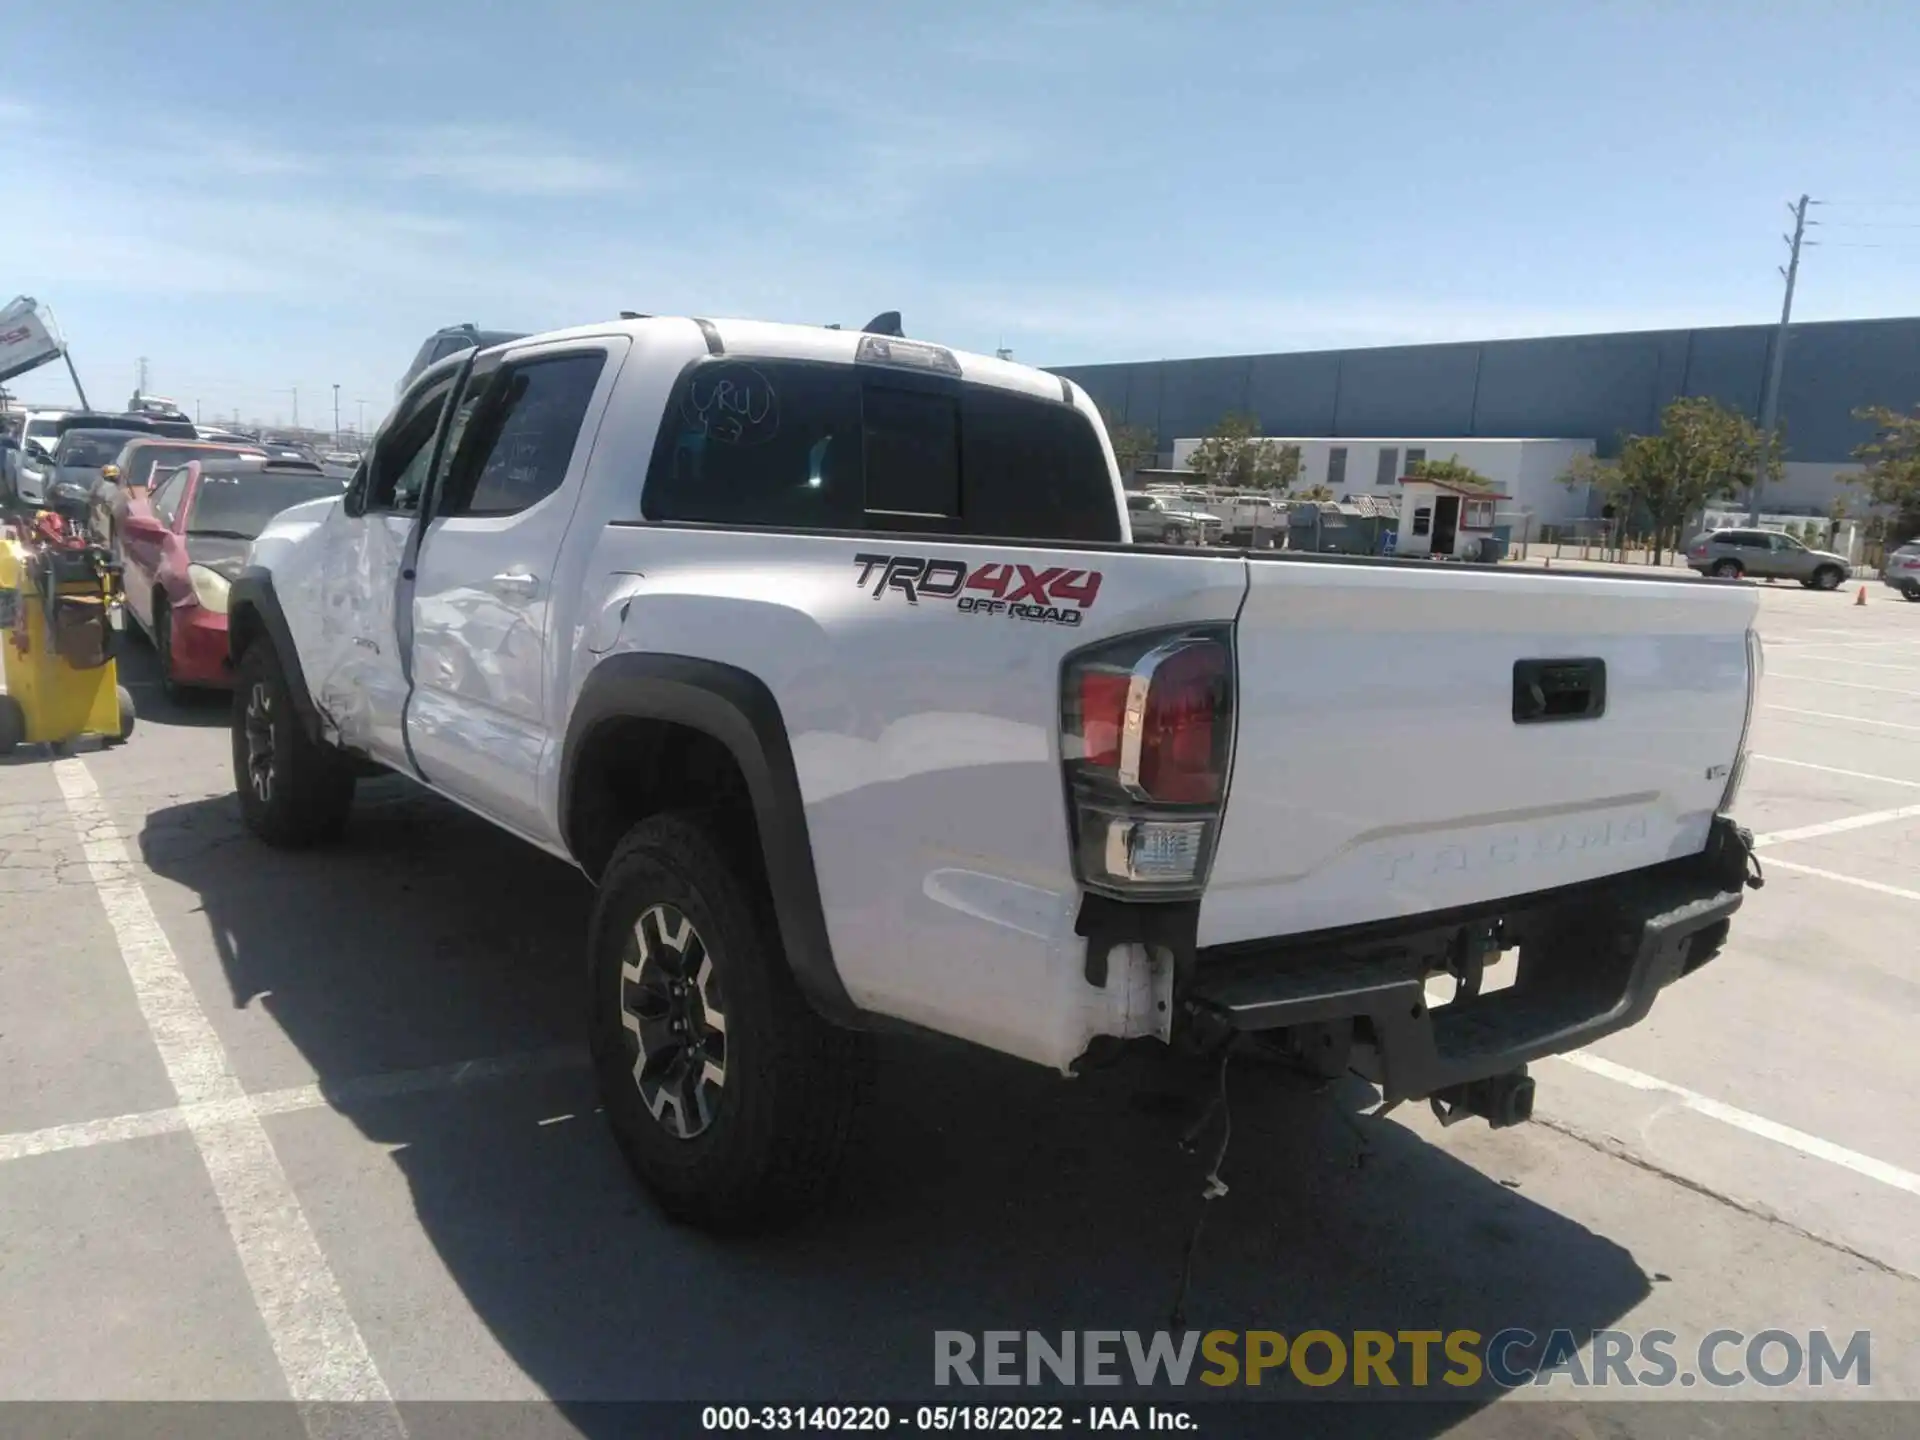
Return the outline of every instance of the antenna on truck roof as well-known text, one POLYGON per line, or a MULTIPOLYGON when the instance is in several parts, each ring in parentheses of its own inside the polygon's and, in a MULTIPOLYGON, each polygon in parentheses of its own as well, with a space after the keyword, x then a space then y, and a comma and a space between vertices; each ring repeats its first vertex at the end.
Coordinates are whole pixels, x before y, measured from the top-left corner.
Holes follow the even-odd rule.
POLYGON ((887 311, 876 316, 863 327, 863 333, 904 338, 900 311, 887 311))

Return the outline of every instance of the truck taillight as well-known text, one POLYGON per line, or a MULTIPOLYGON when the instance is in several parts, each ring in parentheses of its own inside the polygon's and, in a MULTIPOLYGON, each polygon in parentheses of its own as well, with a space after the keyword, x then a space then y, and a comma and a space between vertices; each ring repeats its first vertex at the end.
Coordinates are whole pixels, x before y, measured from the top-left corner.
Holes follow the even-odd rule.
POLYGON ((1196 893, 1203 883, 1218 826, 1232 748, 1232 657, 1228 630, 1205 628, 1131 636, 1070 656, 1063 677, 1062 736, 1076 873, 1088 887, 1137 899, 1196 893))

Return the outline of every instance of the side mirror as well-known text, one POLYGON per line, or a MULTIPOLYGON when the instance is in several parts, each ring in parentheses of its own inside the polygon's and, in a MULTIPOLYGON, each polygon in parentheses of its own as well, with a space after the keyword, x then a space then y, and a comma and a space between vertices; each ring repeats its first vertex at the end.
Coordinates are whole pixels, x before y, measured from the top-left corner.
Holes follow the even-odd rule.
POLYGON ((123 535, 132 538, 149 541, 157 541, 163 538, 169 533, 166 527, 156 517, 149 513, 127 515, 120 523, 120 529, 123 535))

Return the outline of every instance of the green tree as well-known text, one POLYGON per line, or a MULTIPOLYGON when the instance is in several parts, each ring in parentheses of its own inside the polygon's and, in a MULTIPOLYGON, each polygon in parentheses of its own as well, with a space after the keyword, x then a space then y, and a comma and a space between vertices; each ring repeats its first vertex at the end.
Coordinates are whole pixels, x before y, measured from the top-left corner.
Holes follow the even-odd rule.
POLYGON ((1119 472, 1124 483, 1142 468, 1150 468, 1159 456, 1158 436, 1151 429, 1130 425, 1103 409, 1102 413, 1119 472))
POLYGON ((1445 460, 1422 459, 1407 468, 1407 477, 1438 482, 1462 488, 1491 491, 1495 489, 1494 481, 1459 461, 1457 455, 1445 460))
POLYGON ((1889 545, 1902 543, 1920 532, 1920 406, 1910 415, 1880 405, 1855 410, 1855 417, 1871 422, 1876 428, 1875 438, 1852 451, 1867 466, 1862 482, 1870 502, 1893 512, 1890 524, 1885 528, 1889 545))
POLYGON ((1781 443, 1777 435, 1766 439, 1747 417, 1707 397, 1681 397, 1663 409, 1661 431, 1654 436, 1627 436, 1615 461, 1580 456, 1560 479, 1570 486, 1594 485, 1625 521, 1642 512, 1650 524, 1655 564, 1668 548, 1681 544, 1680 530, 1705 506, 1751 486, 1761 472, 1777 479, 1780 469, 1781 443))
POLYGON ((1288 491, 1298 478, 1302 461, 1299 446, 1258 437, 1259 419, 1251 415, 1232 411, 1220 419, 1211 435, 1202 440, 1189 459, 1189 467, 1213 485, 1230 489, 1288 491))

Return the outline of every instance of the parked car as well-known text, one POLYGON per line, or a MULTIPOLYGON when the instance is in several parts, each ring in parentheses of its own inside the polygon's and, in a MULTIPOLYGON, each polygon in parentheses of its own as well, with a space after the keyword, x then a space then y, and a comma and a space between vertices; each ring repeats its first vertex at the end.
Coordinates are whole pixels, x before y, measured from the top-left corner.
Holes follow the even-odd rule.
POLYGON ((118 527, 127 611, 152 640, 159 659, 163 692, 176 699, 186 689, 231 685, 227 629, 228 591, 253 540, 280 511, 315 499, 339 497, 344 483, 310 466, 236 456, 195 458, 159 476, 151 494, 127 494, 118 527))
POLYGON ((115 546, 115 528, 121 509, 122 494, 143 494, 155 469, 165 470, 199 457, 250 456, 265 460, 266 452, 258 448, 207 442, 182 442, 143 434, 124 445, 112 463, 105 466, 92 486, 88 522, 93 534, 111 549, 115 546))
POLYGON ((396 397, 429 365, 470 349, 490 347, 524 338, 520 333, 496 330, 480 330, 470 323, 445 327, 437 331, 423 343, 396 388, 396 397))
POLYGON ((1207 544, 1217 539, 1223 528, 1221 518, 1189 501, 1160 495, 1131 493, 1126 496, 1126 506, 1134 540, 1139 543, 1178 544, 1207 544))
POLYGON ((78 525, 85 526, 90 523, 94 488, 106 466, 110 466, 130 440, 147 437, 150 432, 104 427, 68 430, 59 440, 48 476, 44 503, 78 525))
POLYGON ((63 410, 41 410, 27 412, 21 425, 20 450, 14 460, 10 479, 14 491, 21 500, 35 504, 44 502, 48 480, 52 467, 52 454, 58 443, 58 422, 71 412, 63 410))
POLYGON ((1686 547, 1687 566, 1700 574, 1726 578, 1742 577, 1794 579, 1811 588, 1833 590, 1850 577, 1853 568, 1844 556, 1812 549, 1783 532, 1758 529, 1727 529, 1698 535, 1686 547))
POLYGON ((1281 552, 1172 554, 1127 548, 1129 510, 1092 400, 1061 377, 887 334, 662 317, 580 327, 439 361, 407 388, 346 495, 287 510, 261 534, 229 596, 234 780, 242 823, 263 842, 292 849, 341 836, 364 768, 393 769, 583 870, 596 885, 584 998, 605 1115, 630 1164, 672 1215, 721 1230, 790 1221, 828 1192, 871 1070, 870 1031, 906 1022, 1071 1073, 1127 1041, 1179 1047, 1215 1076, 1237 1036, 1322 1078, 1358 1072, 1395 1100, 1432 1096, 1446 1114, 1514 1124, 1531 1112, 1527 1063, 1640 1021, 1660 991, 1718 954, 1749 878, 1751 838, 1731 823, 1760 658, 1751 589, 1526 569, 1465 573, 1363 558, 1335 567, 1281 552), (1487 957, 1515 946, 1517 985, 1479 994, 1487 957), (1423 983, 1452 974, 1457 997, 1431 1009, 1423 983))
POLYGON ((1906 543, 1887 555, 1882 571, 1883 582, 1900 592, 1907 601, 1920 602, 1920 539, 1906 543))

